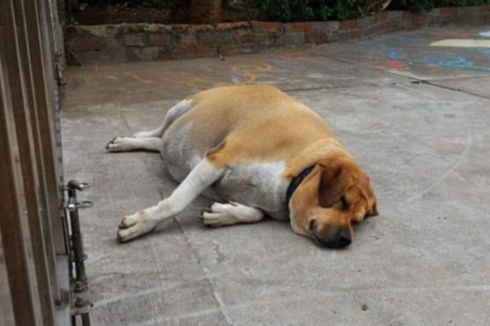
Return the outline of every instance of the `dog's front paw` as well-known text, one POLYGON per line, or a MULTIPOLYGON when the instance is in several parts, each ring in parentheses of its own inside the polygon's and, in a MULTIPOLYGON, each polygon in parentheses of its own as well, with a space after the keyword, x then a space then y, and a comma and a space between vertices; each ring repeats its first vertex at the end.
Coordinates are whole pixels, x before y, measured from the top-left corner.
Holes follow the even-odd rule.
POLYGON ((105 148, 110 152, 122 152, 127 150, 127 148, 125 148, 124 137, 118 136, 119 137, 115 137, 110 141, 108 142, 105 148))
POLYGON ((205 226, 214 227, 218 227, 222 226, 235 224, 239 222, 239 219, 233 214, 233 210, 234 204, 227 204, 215 203, 207 210, 202 211, 201 214, 202 221, 205 226))
POLYGON ((141 211, 131 215, 124 217, 118 227, 119 229, 117 232, 117 237, 120 242, 127 242, 150 232, 154 230, 158 224, 156 221, 150 220, 146 218, 144 213, 145 212, 141 211))

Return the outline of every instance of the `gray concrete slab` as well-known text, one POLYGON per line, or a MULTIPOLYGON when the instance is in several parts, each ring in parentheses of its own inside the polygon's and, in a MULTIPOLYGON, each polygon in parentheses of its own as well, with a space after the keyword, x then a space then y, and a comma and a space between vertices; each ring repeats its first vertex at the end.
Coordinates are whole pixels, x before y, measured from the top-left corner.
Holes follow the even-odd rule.
POLYGON ((484 325, 490 324, 490 214, 490 162, 490 109, 489 71, 462 66, 392 60, 386 52, 369 46, 373 43, 396 47, 396 53, 444 58, 457 55, 480 67, 490 67, 489 58, 479 49, 429 47, 432 41, 456 36, 475 37, 489 27, 465 29, 452 27, 382 35, 367 41, 334 44, 301 50, 282 50, 263 54, 216 59, 79 67, 68 70, 65 107, 62 120, 66 178, 76 177, 93 185, 84 196, 95 201, 96 207, 82 211, 82 225, 88 258, 87 263, 93 307, 92 320, 95 325, 484 325), (190 93, 216 85, 258 81, 276 85, 297 97, 324 116, 339 139, 357 159, 372 179, 378 196, 380 215, 359 227, 350 249, 339 251, 323 249, 291 232, 288 224, 268 220, 255 224, 212 229, 203 228, 198 218, 200 210, 211 202, 200 197, 183 213, 148 236, 124 245, 115 241, 116 228, 122 216, 153 204, 170 193, 176 184, 170 179, 158 154, 142 153, 106 154, 103 145, 113 137, 156 126, 171 105, 190 93))

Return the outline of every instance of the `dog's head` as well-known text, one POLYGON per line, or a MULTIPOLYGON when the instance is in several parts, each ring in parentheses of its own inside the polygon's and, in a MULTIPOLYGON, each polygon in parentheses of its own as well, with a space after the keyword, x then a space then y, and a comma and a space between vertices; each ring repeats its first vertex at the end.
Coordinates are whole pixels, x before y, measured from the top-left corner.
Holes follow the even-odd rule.
POLYGON ((335 158, 322 160, 316 163, 311 171, 293 193, 289 203, 291 215, 291 225, 295 232, 308 237, 327 247, 334 248, 345 247, 351 243, 353 232, 353 226, 363 221, 365 217, 377 215, 376 198, 368 178, 348 155, 335 158))

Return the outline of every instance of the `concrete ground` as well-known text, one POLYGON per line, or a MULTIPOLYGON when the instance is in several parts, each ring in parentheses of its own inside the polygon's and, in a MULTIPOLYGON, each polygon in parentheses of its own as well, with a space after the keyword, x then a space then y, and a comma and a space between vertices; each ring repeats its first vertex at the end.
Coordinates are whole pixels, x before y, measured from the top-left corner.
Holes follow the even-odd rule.
POLYGON ((77 178, 92 184, 83 197, 95 201, 95 207, 81 212, 93 309, 90 317, 95 325, 490 325, 490 48, 448 47, 429 46, 434 41, 457 38, 483 39, 490 26, 476 28, 446 27, 388 34, 362 41, 333 44, 299 50, 280 50, 254 55, 181 61, 104 65, 70 68, 67 72, 66 98, 62 121, 66 178, 77 178), (292 232, 288 224, 268 220, 255 224, 212 229, 203 228, 198 217, 200 210, 211 203, 200 197, 183 213, 151 234, 128 244, 120 245, 115 238, 118 222, 125 215, 154 204, 173 190, 176 184, 170 179, 158 154, 139 152, 135 153, 107 154, 103 146, 113 137, 157 126, 168 108, 189 94, 218 84, 265 83, 275 85, 300 99, 324 116, 342 143, 354 155, 373 181, 378 198, 379 216, 371 219, 358 228, 353 244, 345 251, 323 249, 292 232))

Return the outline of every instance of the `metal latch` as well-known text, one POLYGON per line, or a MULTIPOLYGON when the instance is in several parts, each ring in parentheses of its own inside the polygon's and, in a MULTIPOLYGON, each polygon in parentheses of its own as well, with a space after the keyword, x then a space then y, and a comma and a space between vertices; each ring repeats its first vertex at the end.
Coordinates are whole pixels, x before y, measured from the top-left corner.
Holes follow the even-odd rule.
POLYGON ((70 180, 65 188, 67 195, 66 208, 69 218, 69 236, 70 258, 70 270, 72 294, 72 322, 76 326, 76 317, 81 316, 82 326, 90 326, 89 309, 93 304, 86 299, 86 292, 88 285, 84 262, 86 258, 83 249, 83 240, 80 225, 78 209, 82 208, 93 207, 93 202, 85 200, 78 203, 77 196, 77 191, 82 191, 90 187, 88 184, 74 180, 70 180))

